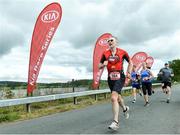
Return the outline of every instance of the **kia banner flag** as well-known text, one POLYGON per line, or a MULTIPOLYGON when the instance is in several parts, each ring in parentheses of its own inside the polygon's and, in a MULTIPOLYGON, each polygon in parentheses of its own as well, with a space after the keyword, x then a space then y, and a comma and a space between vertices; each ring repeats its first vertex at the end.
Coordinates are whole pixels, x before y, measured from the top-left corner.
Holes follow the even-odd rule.
POLYGON ((147 67, 151 68, 154 62, 154 61, 153 57, 149 56, 148 56, 145 61, 147 63, 147 67))
POLYGON ((36 22, 33 33, 32 37, 30 53, 29 65, 28 82, 27 89, 27 93, 29 94, 35 89, 36 83, 39 73, 44 57, 55 32, 60 22, 62 15, 62 9, 59 3, 52 3, 48 5, 42 10, 37 19, 36 22))
POLYGON ((148 55, 144 52, 138 52, 136 53, 135 53, 131 59, 133 63, 133 65, 137 66, 136 67, 137 72, 141 67, 143 62, 145 62, 146 59, 148 55))
POLYGON ((93 57, 93 83, 92 85, 93 89, 98 89, 99 87, 99 82, 104 69, 105 68, 100 69, 99 70, 98 65, 100 62, 101 58, 104 51, 109 48, 107 41, 108 37, 109 38, 113 36, 109 33, 104 33, 106 34, 101 35, 97 40, 95 45, 93 57))

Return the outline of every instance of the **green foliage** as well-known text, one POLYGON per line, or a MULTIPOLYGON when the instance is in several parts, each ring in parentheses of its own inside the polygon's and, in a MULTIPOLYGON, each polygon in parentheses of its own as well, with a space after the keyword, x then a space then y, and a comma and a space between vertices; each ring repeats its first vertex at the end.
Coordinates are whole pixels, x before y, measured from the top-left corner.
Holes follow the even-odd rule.
MULTIPOLYGON (((90 91, 92 88, 92 82, 94 82, 90 79, 83 79, 81 80, 77 80, 69 81, 64 83, 58 82, 60 83, 37 83, 36 88, 36 89, 49 88, 65 88, 72 87, 70 88, 74 87, 78 88, 79 87, 85 87, 89 89, 90 91)), ((5 82, 0 82, 0 90, 11 89, 11 90, 16 89, 26 89, 27 85, 27 83, 21 82, 13 82, 3 81, 5 82)), ((101 80, 100 85, 100 89, 103 89, 108 87, 107 82, 106 80, 101 80)), ((10 92, 9 90, 9 94, 11 94, 10 92)))
POLYGON ((6 114, 0 114, 0 123, 3 122, 8 121, 12 121, 16 120, 20 118, 20 117, 16 112, 12 113, 14 112, 6 114))
POLYGON ((107 80, 101 80, 100 83, 100 89, 104 89, 108 88, 108 84, 107 80))
POLYGON ((0 123, 3 122, 8 121, 12 121, 16 120, 20 118, 20 111, 21 113, 23 109, 24 109, 22 105, 21 106, 17 106, 7 107, 0 108, 0 123))
POLYGON ((9 89, 8 90, 7 88, 5 97, 8 99, 10 99, 14 97, 14 93, 9 89))
POLYGON ((170 67, 171 68, 172 68, 174 72, 174 75, 173 80, 176 81, 180 81, 180 59, 175 59, 177 60, 174 60, 170 62, 169 61, 170 67))
POLYGON ((161 82, 162 80, 162 78, 159 74, 157 77, 157 81, 161 82))
MULTIPOLYGON (((78 97, 78 104, 76 105, 73 104, 73 98, 61 99, 53 101, 49 101, 37 103, 32 103, 31 106, 31 113, 29 114, 26 113, 26 109, 24 105, 13 106, 0 108, 0 123, 3 122, 7 122, 21 119, 26 119, 33 118, 46 115, 52 114, 58 112, 62 112, 78 108, 86 107, 89 105, 95 104, 96 102, 94 99, 94 95, 89 95, 91 96, 86 96, 78 97)), ((101 96, 101 93, 98 97, 98 101, 106 102, 106 99, 104 99, 104 95, 102 94, 101 96)), ((108 93, 107 95, 109 95, 108 93)))
POLYGON ((0 90, 3 90, 4 88, 8 88, 12 90, 15 89, 26 89, 27 85, 28 84, 24 82, 20 82, 8 81, 0 81, 0 90))

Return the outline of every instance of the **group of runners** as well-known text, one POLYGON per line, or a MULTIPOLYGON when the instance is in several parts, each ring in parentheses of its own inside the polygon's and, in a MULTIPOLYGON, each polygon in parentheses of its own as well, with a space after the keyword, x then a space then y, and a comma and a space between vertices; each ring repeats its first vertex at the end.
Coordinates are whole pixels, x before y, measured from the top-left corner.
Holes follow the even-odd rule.
MULTIPOLYGON (((109 129, 116 130, 119 128, 119 111, 120 107, 122 108, 124 115, 126 119, 129 118, 129 106, 125 105, 121 92, 123 86, 127 86, 131 80, 132 86, 132 92, 133 98, 132 103, 136 103, 136 96, 137 90, 142 97, 143 94, 145 103, 144 107, 145 106, 149 106, 149 101, 148 97, 154 92, 152 89, 152 80, 154 77, 150 67, 148 67, 147 63, 142 63, 142 69, 139 73, 136 69, 136 66, 132 63, 131 59, 126 51, 117 47, 118 43, 118 39, 113 36, 107 40, 109 47, 109 49, 104 52, 102 56, 101 60, 99 64, 99 68, 107 67, 108 75, 108 85, 111 91, 111 101, 112 105, 113 119, 112 123, 108 126, 109 129), (123 61, 126 60, 128 64, 127 70, 126 73, 123 69, 123 61)), ((164 68, 161 69, 158 75, 162 78, 162 86, 163 92, 167 94, 168 95, 167 99, 167 103, 171 102, 170 101, 171 93, 171 77, 174 76, 172 69, 169 68, 169 64, 167 63, 166 63, 164 68)))
MULTIPOLYGON (((154 91, 152 88, 152 81, 154 77, 152 71, 151 72, 151 67, 148 67, 147 63, 143 63, 143 69, 139 72, 137 71, 135 66, 133 66, 133 69, 131 74, 132 90, 132 94, 133 98, 132 103, 135 103, 136 101, 136 93, 139 92, 140 96, 144 95, 145 105, 143 106, 149 106, 149 103, 148 96, 151 96, 154 91), (142 88, 141 86, 142 84, 142 88)), ((170 103, 171 93, 171 79, 174 75, 173 70, 170 68, 168 63, 165 63, 165 67, 160 70, 158 74, 159 79, 162 81, 162 91, 167 94, 167 103, 170 103)))

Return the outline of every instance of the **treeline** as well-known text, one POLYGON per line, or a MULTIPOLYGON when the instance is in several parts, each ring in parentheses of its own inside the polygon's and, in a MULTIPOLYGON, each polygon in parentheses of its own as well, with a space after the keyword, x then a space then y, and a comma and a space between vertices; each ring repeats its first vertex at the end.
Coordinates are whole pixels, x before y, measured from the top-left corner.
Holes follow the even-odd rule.
POLYGON ((174 72, 173 82, 174 81, 180 82, 180 59, 177 59, 169 62, 170 68, 172 68, 174 72))
POLYGON ((4 88, 17 89, 15 88, 23 89, 27 87, 27 83, 26 82, 22 82, 8 81, 0 81, 0 90, 4 89, 4 88))
MULTIPOLYGON (((84 79, 80 80, 76 80, 70 81, 64 83, 58 82, 60 83, 37 83, 37 85, 36 89, 49 88, 65 88, 72 87, 70 88, 74 87, 76 88, 81 87, 85 87, 89 89, 90 91, 92 88, 92 80, 90 79, 84 79)), ((22 89, 26 89, 27 87, 27 83, 25 82, 20 82, 4 81, 0 81, 0 90, 7 90, 22 89)), ((100 83, 99 89, 103 89, 108 88, 108 85, 107 80, 101 80, 100 83)), ((153 83, 155 83, 160 82, 155 79, 154 81, 153 79, 153 83)))
MULTIPOLYGON (((92 80, 90 79, 83 79, 81 80, 74 80, 63 83, 57 82, 59 83, 41 83, 37 84, 37 88, 60 88, 75 87, 87 87, 88 89, 92 89, 92 80)), ((103 87, 101 88, 107 87, 107 81, 105 80, 101 80, 101 84, 100 87, 103 87)))
MULTIPOLYGON (((76 87, 85 87, 89 89, 92 89, 92 80, 90 79, 84 79, 80 80, 74 80, 62 83, 63 82, 53 83, 37 83, 36 88, 36 89, 49 88, 61 88, 76 87)), ((25 89, 27 88, 27 84, 26 82, 22 82, 8 81, 0 81, 0 90, 4 90, 9 89, 11 90, 16 89, 25 89)), ((101 88, 107 88, 107 81, 105 80, 101 80, 100 87, 101 88)))

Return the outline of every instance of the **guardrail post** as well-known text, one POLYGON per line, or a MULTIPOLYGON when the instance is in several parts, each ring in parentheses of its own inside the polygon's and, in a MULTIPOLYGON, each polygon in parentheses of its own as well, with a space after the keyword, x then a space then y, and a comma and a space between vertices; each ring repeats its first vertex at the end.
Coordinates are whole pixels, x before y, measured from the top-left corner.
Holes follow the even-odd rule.
POLYGON ((105 99, 107 99, 107 93, 105 93, 104 96, 105 99))
MULTIPOLYGON (((72 82, 73 92, 75 92, 74 83, 74 79, 72 79, 72 82)), ((74 97, 73 99, 75 106, 77 103, 77 97, 74 97)))
POLYGON ((26 104, 26 111, 27 113, 31 113, 31 109, 30 104, 26 104))
POLYGON ((95 95, 95 101, 99 100, 98 99, 98 97, 96 93, 95 95))
MULTIPOLYGON (((99 100, 98 99, 98 95, 96 93, 95 95, 95 101, 99 100)), ((99 85, 97 89, 99 90, 99 86, 100 87, 99 85)))
MULTIPOLYGON (((26 105, 26 109, 27 113, 31 113, 31 104, 29 103, 27 104, 26 105)), ((32 91, 29 95, 27 92, 27 97, 33 96, 33 95, 32 91)))

